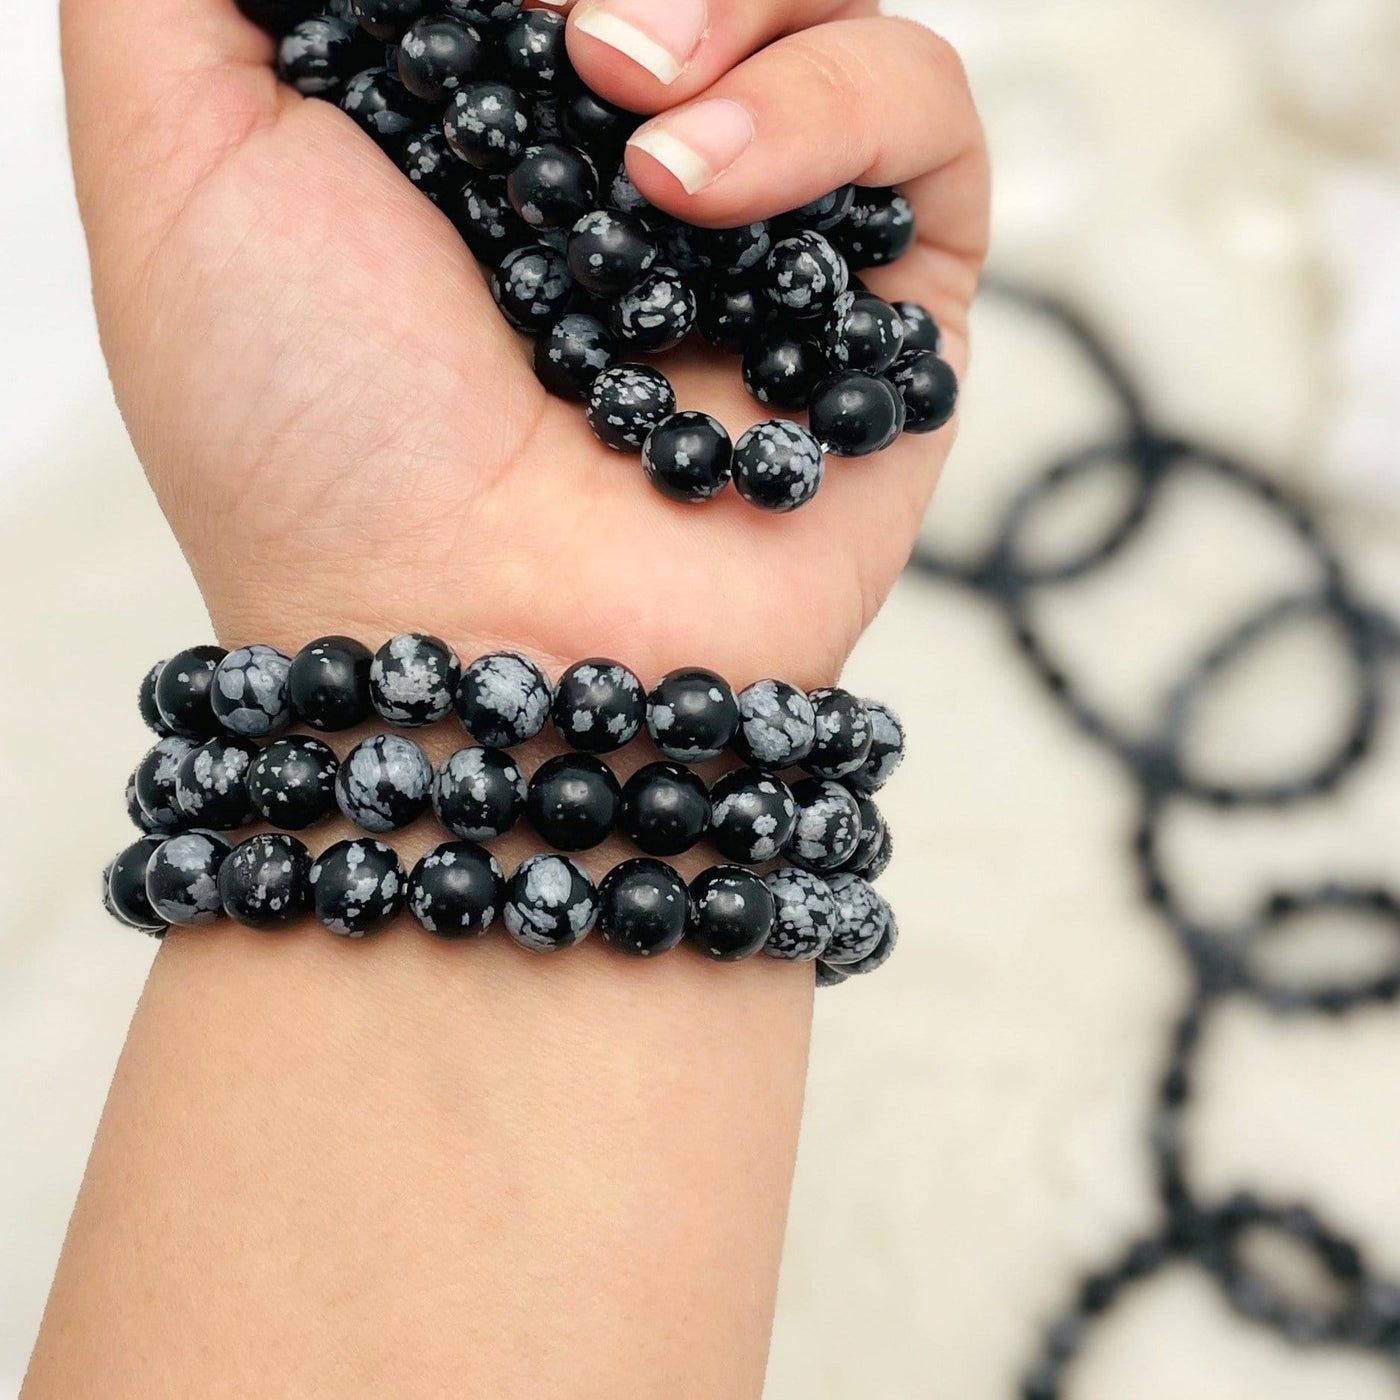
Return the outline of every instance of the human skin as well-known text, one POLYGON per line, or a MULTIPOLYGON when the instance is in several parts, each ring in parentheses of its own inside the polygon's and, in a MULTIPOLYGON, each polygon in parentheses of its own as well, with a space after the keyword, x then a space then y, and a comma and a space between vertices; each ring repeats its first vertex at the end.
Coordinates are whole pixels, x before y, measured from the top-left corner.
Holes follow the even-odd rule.
MULTIPOLYGON (((117 1070, 23 1393, 25 1400, 326 1396, 657 1397, 734 1400, 760 1394, 802 1097, 812 993, 811 969, 763 960, 721 968, 685 951, 641 965, 589 944, 555 959, 526 956, 498 934, 469 946, 439 943, 407 926, 355 945, 308 927, 270 938, 229 927, 171 935, 156 960, 117 1070)), ((673 505, 646 487, 637 464, 594 443, 575 408, 545 396, 455 231, 342 113, 275 85, 268 41, 225 0, 63 0, 63 32, 74 162, 104 346, 127 426, 225 645, 264 640, 289 651, 327 631, 378 641, 409 627, 437 632, 466 657, 503 645, 533 653, 554 673, 583 655, 616 655, 650 682, 678 664, 707 664, 740 686, 772 674, 809 686, 831 682, 903 566, 952 436, 908 437, 876 460, 835 464, 812 506, 775 519, 728 495, 703 509, 673 505)), ((920 216, 920 242, 904 261, 867 279, 876 291, 925 303, 944 326, 947 358, 965 371, 967 315, 986 247, 988 177, 980 130, 956 56, 925 28, 877 16, 866 0, 710 0, 703 34, 666 84, 571 18, 570 53, 583 77, 608 99, 660 116, 718 97, 748 112, 755 139, 714 182, 693 193, 640 148, 628 154, 632 178, 654 204, 701 224, 730 225, 796 206, 846 180, 903 186, 920 216)), ((683 406, 712 411, 736 434, 760 417, 730 362, 687 349, 667 360, 683 406)), ((415 829, 397 843, 409 862, 433 840, 415 829)), ((606 0, 645 26, 649 0, 606 0)), ((435 758, 456 746, 446 731, 427 738, 435 758)))

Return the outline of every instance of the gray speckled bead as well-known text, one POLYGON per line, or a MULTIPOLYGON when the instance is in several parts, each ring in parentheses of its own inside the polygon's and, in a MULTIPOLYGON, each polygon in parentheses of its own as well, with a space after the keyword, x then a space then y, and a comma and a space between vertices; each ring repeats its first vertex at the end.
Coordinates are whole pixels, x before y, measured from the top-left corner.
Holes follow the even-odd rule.
POLYGON ((218 888, 224 912, 240 924, 257 929, 275 929, 310 911, 311 891, 309 876, 312 860, 303 842, 283 832, 256 835, 236 846, 223 862, 218 874, 218 888))
POLYGON ((219 869, 232 848, 229 842, 215 832, 191 831, 174 836, 164 842, 151 857, 146 873, 146 888, 149 901, 156 914, 170 925, 198 925, 216 921, 224 913, 218 886, 219 869))
POLYGON ((494 922, 504 900, 505 880, 498 862, 488 851, 470 841, 443 844, 420 859, 409 880, 408 909, 426 931, 440 937, 457 939, 483 935, 494 922))
POLYGON ((735 749, 745 761, 756 767, 777 771, 798 765, 809 755, 815 741, 815 711, 806 693, 783 681, 767 679, 752 684, 739 695, 740 726, 734 742, 735 749))
POLYGON ((604 445, 618 451, 640 451, 649 433, 676 410, 675 392, 664 375, 646 365, 620 364, 604 370, 591 384, 587 404, 587 416, 594 433, 604 445))
POLYGON ((450 648, 440 639, 427 634, 405 633, 392 638, 376 652, 370 671, 371 697, 376 711, 391 724, 407 727, 421 727, 437 722, 450 714, 460 676, 460 663, 450 648))
POLYGON ((835 898, 827 881, 818 875, 795 868, 785 868, 769 874, 765 880, 775 902, 775 922, 763 951, 769 956, 782 960, 809 961, 821 957, 836 930, 838 916, 835 898))
POLYGON ((851 857, 859 840, 860 816, 855 798, 840 783, 812 778, 798 783, 791 789, 798 806, 798 821, 787 854, 795 864, 819 873, 835 871, 851 857))
POLYGON ((148 751, 137 767, 134 778, 138 800, 152 831, 174 832, 185 824, 176 795, 176 779, 180 764, 197 746, 194 740, 178 735, 171 735, 161 740, 148 751))
POLYGON ((839 295, 847 290, 849 277, 846 261, 823 235, 812 231, 806 231, 776 243, 769 252, 765 266, 764 291, 771 302, 791 315, 802 318, 821 316, 828 312, 839 295))
POLYGON ((698 312, 698 303, 694 292, 679 272, 671 268, 654 267, 616 301, 613 308, 611 328, 616 336, 635 353, 655 354, 665 352, 680 344, 694 327, 698 312))
POLYGON ((815 690, 809 694, 816 717, 816 742, 804 766, 816 776, 830 779, 843 778, 858 771, 868 758, 872 743, 872 726, 863 702, 842 688, 832 687, 815 690))
POLYGON ((834 897, 837 915, 836 928, 822 958, 831 965, 843 967, 859 963, 875 952, 892 917, 889 904, 862 877, 848 874, 838 874, 830 877, 828 882, 834 897))
POLYGON ((905 750, 905 734, 901 721, 894 711, 879 701, 865 699, 863 703, 869 720, 872 739, 870 751, 864 763, 846 779, 849 786, 864 795, 870 796, 882 789, 903 761, 905 750))
POLYGON ((711 790, 712 812, 709 840, 727 860, 746 865, 762 864, 774 859, 782 852, 793 835, 797 820, 797 807, 790 790, 782 780, 761 770, 741 769, 720 779, 711 790))
POLYGON ((548 719, 554 691, 545 673, 535 662, 517 653, 499 652, 478 658, 463 669, 456 695, 456 711, 466 731, 482 746, 508 749, 525 743, 539 734, 548 719))
POLYGON ((331 932, 343 937, 360 938, 376 932, 403 910, 407 892, 407 876, 395 850, 379 842, 370 840, 348 840, 333 845, 313 864, 309 876, 317 917, 331 932))
POLYGON ((442 825, 463 842, 483 842, 503 836, 514 826, 524 809, 527 792, 527 781, 524 774, 505 752, 497 749, 477 747, 458 750, 442 765, 432 785, 432 806, 442 825))
POLYGON ((591 880, 577 864, 564 856, 541 854, 528 859, 519 867, 509 883, 504 913, 504 923, 511 937, 524 948, 538 952, 553 952, 572 947, 584 939, 596 923, 599 908, 597 892, 591 880))
POLYGON ((378 834, 394 831, 410 824, 426 809, 433 782, 433 768, 417 744, 401 735, 375 735, 356 746, 342 763, 336 778, 336 800, 346 818, 363 830, 378 834))
POLYGON ((745 433, 735 445, 733 460, 733 478, 739 493, 754 506, 777 513, 792 511, 810 502, 820 489, 825 470, 825 457, 821 446, 810 432, 795 422, 777 419, 759 423, 745 433))
POLYGON ((893 836, 887 823, 881 843, 870 863, 862 873, 867 880, 872 883, 878 880, 887 870, 893 858, 894 848, 893 836))
POLYGON ((288 688, 291 659, 271 646, 257 644, 230 651, 215 669, 210 699, 215 714, 226 731, 244 738, 259 738, 278 733, 288 727, 293 718, 288 688))
POLYGON ((886 916, 882 933, 874 949, 863 958, 854 963, 842 965, 841 970, 850 975, 863 976, 878 970, 890 960, 897 946, 899 935, 898 923, 892 909, 885 905, 886 916))
POLYGON ((250 823, 255 815, 246 784, 249 770, 259 751, 250 740, 235 738, 213 738, 198 746, 182 759, 176 773, 175 788, 176 800, 186 825, 218 830, 232 830, 250 823))

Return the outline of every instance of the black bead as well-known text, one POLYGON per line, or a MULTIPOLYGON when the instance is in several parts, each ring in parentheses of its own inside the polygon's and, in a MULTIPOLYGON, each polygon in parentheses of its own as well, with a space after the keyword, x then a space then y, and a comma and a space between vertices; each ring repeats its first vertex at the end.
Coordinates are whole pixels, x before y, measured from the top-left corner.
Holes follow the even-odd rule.
POLYGON ((535 662, 517 653, 500 651, 478 658, 463 669, 456 696, 456 711, 466 731, 481 744, 489 747, 508 748, 522 744, 538 735, 549 717, 553 690, 547 677, 535 662))
POLYGON ((656 239, 641 220, 632 215, 605 210, 595 210, 578 219, 571 231, 568 253, 569 267, 576 283, 591 295, 603 298, 617 297, 635 285, 656 261, 659 249, 656 239))
POLYGON ((171 735, 161 740, 145 754, 135 770, 134 781, 138 803, 152 831, 172 832, 182 828, 184 821, 177 795, 176 782, 180 764, 197 747, 194 741, 181 735, 171 735))
POLYGON ((531 333, 543 332, 566 311, 573 291, 573 284, 565 258, 557 251, 541 243, 517 249, 506 256, 492 279, 491 289, 498 306, 508 321, 519 330, 531 333))
POLYGON ((904 349, 904 324, 899 311, 874 294, 846 292, 839 297, 825 328, 824 342, 828 359, 834 367, 879 374, 894 364, 904 349))
POLYGON ((369 737, 352 749, 340 766, 336 779, 336 799, 345 818, 364 831, 380 834, 398 830, 412 823, 428 806, 434 778, 432 766, 415 742, 395 733, 369 737))
POLYGON ((415 187, 435 204, 454 196, 461 187, 466 170, 447 145, 445 138, 439 129, 431 128, 417 133, 404 143, 396 157, 399 167, 415 187))
POLYGON ((309 912, 312 906, 311 855, 303 843, 294 837, 283 833, 256 835, 237 846, 223 861, 218 874, 218 890, 224 913, 241 924, 256 929, 274 929, 309 912))
POLYGON ((639 451, 648 434, 661 422, 675 412, 676 400, 672 386, 663 374, 647 366, 635 364, 620 364, 603 371, 594 381, 589 392, 587 414, 590 427, 604 445, 619 451, 639 451))
POLYGON ((653 856, 676 856, 693 848, 707 832, 711 817, 711 805, 705 784, 695 773, 677 763, 657 762, 645 766, 632 775, 623 788, 621 829, 640 849, 653 856))
POLYGON ((777 772, 798 765, 810 754, 816 739, 816 718, 814 708, 806 693, 783 681, 768 679, 757 682, 738 695, 740 723, 734 739, 733 749, 748 765, 777 772))
POLYGON ((503 873, 494 856, 477 844, 465 841, 442 844, 419 860, 409 880, 407 907, 425 930, 442 938, 458 939, 482 935, 491 927, 503 908, 506 888, 503 873))
POLYGON ((141 718, 146 727, 163 738, 171 732, 160 714, 156 700, 156 685, 165 662, 160 660, 151 668, 143 678, 138 691, 138 707, 141 718))
POLYGON ((838 916, 835 898, 828 883, 820 876, 798 869, 788 867, 773 872, 764 879, 775 902, 775 922, 763 952, 781 960, 810 961, 822 956, 836 930, 838 916))
POLYGON ((612 310, 611 327, 620 340, 633 352, 656 354, 675 348, 689 334, 695 323, 697 312, 696 296, 684 278, 675 269, 655 267, 618 299, 612 310))
POLYGON ((313 728, 328 732, 345 730, 366 722, 373 713, 369 682, 373 654, 358 641, 344 636, 327 636, 319 639, 302 648, 293 660, 289 674, 289 694, 294 712, 301 721, 313 728))
POLYGON ((454 154, 469 164, 483 170, 504 172, 515 164, 528 146, 531 132, 531 117, 525 102, 512 87, 499 81, 474 82, 454 94, 444 119, 444 134, 454 154))
POLYGON ((369 679, 371 700, 377 713, 391 724, 406 727, 421 727, 440 721, 452 711, 460 674, 460 662, 449 646, 436 636, 419 633, 405 633, 392 638, 381 646, 372 660, 369 679))
POLYGON ((894 847, 892 834, 887 824, 881 844, 871 861, 861 873, 869 882, 874 883, 886 872, 892 860, 894 847))
POLYGON ((542 854, 527 859, 517 870, 509 882, 504 910, 504 922, 509 934, 521 946, 535 952, 555 952, 575 946, 592 930, 598 916, 598 897, 596 888, 581 868, 566 856, 542 854))
POLYGON ((869 797, 857 796, 857 805, 860 815, 860 833, 853 855, 841 866, 842 872, 866 875, 884 847, 887 833, 886 823, 877 805, 869 797))
POLYGON ((340 764, 333 750, 322 741, 309 736, 292 736, 276 740, 261 751, 251 764, 247 776, 248 797, 255 811, 270 824, 285 830, 302 830, 331 815, 336 810, 335 781, 340 764))
POLYGON ((546 761, 530 779, 526 804, 527 815, 536 833, 549 845, 560 851, 571 852, 593 849, 609 837, 619 819, 622 802, 621 789, 609 766, 593 755, 584 753, 561 755, 546 761))
POLYGON ((688 277, 698 277, 706 271, 697 251, 698 230, 684 222, 662 215, 658 212, 648 215, 648 222, 657 235, 661 251, 660 262, 688 277))
POLYGON ((615 949, 635 957, 651 957, 674 949, 683 939, 690 919, 690 897, 686 884, 670 866, 654 859, 640 858, 621 863, 609 872, 600 885, 598 928, 603 938, 615 949))
POLYGON ((718 757, 731 742, 738 728, 739 714, 737 699, 730 685, 715 672, 700 668, 684 668, 667 674, 648 695, 647 724, 649 734, 656 746, 668 759, 687 764, 698 764, 718 757))
POLYGON ((861 767, 844 776, 844 780, 854 791, 868 796, 882 789, 904 759, 905 737, 902 723, 893 710, 880 702, 866 699, 862 703, 869 721, 871 733, 871 746, 867 757, 861 767))
POLYGON ((751 394, 765 405, 792 410, 805 409, 815 388, 827 371, 825 354, 813 340, 788 335, 775 328, 760 331, 745 350, 742 366, 743 381, 751 394))
POLYGON ((770 302, 786 315, 800 319, 824 317, 830 312, 838 296, 847 289, 849 273, 844 258, 821 233, 807 231, 775 243, 764 264, 763 289, 770 302))
POLYGON ((904 352, 924 350, 939 352, 942 341, 941 329, 931 313, 924 307, 911 301, 898 301, 893 304, 895 311, 900 315, 904 331, 904 352))
POLYGON ((158 921, 173 925, 198 925, 215 921, 223 913, 218 884, 219 869, 232 848, 225 838, 213 831, 191 831, 176 835, 164 841, 151 857, 146 870, 146 893, 158 921))
POLYGON ((534 95, 531 102, 531 115, 536 139, 541 143, 559 141, 572 138, 565 138, 560 119, 560 100, 554 93, 534 95))
POLYGON ((902 356, 888 373, 888 379, 901 397, 905 407, 905 430, 916 434, 937 431, 950 422, 957 408, 959 389, 957 377, 951 366, 933 351, 916 351, 902 356))
POLYGON ((646 214, 649 219, 662 218, 645 197, 640 194, 627 171, 625 164, 620 164, 608 188, 607 197, 607 204, 609 208, 621 213, 634 214, 646 214))
POLYGON ((781 779, 757 769, 742 769, 722 777, 711 790, 712 815, 710 841, 727 860, 744 865, 763 864, 780 856, 793 834, 797 819, 797 808, 791 792, 781 779))
POLYGON ((810 402, 810 429, 828 452, 843 457, 862 457, 882 450, 890 445, 898 435, 903 419, 897 392, 887 380, 861 371, 845 370, 829 376, 816 386, 810 402))
POLYGON ((523 0, 442 0, 438 7, 478 27, 483 34, 495 32, 504 28, 520 13, 523 0))
POLYGON ((134 769, 127 782, 124 795, 127 814, 134 826, 144 834, 151 834, 160 830, 159 825, 150 819, 141 806, 136 786, 135 770, 134 769))
POLYGON ((618 160, 627 141, 641 121, 639 116, 605 101, 586 87, 580 85, 573 88, 560 103, 560 126, 565 137, 575 144, 608 160, 618 160))
POLYGON ((134 928, 149 930, 164 928, 168 922, 155 913, 146 891, 146 874, 151 858, 167 837, 162 835, 142 837, 123 850, 109 868, 107 879, 107 904, 118 919, 134 928))
POLYGON ((821 447, 812 434, 795 422, 784 420, 771 420, 756 425, 741 437, 735 447, 733 463, 735 485, 741 495, 754 506, 777 513, 784 513, 801 507, 814 499, 824 477, 825 461, 821 447))
POLYGON ((507 753, 499 749, 478 747, 459 750, 443 764, 433 783, 432 804, 439 821, 455 836, 464 841, 481 842, 498 838, 511 830, 524 810, 527 787, 524 774, 507 753))
POLYGON ((725 278, 745 277, 761 268, 772 250, 773 243, 768 224, 762 220, 748 224, 729 228, 696 230, 694 237, 696 253, 702 266, 725 278))
POLYGON ((510 206, 506 193, 504 180, 479 175, 440 198, 440 205, 477 260, 495 268, 511 251, 534 244, 536 236, 519 218, 510 206))
POLYGON ((383 40, 395 39, 428 9, 428 0, 351 0, 351 10, 364 30, 374 37, 383 40))
POLYGON ((382 843, 364 837, 340 842, 327 849, 313 864, 310 874, 316 916, 332 933, 357 939, 377 932, 403 910, 407 893, 407 877, 396 851, 382 843))
POLYGON ((858 964, 875 952, 887 930, 892 917, 889 905, 862 877, 849 874, 833 874, 828 881, 836 903, 837 917, 836 929, 822 957, 829 965, 839 966, 858 964))
POLYGON ((238 8, 245 17, 269 34, 281 35, 323 7, 321 0, 236 0, 238 8))
POLYGON ((321 14, 303 20, 286 33, 280 43, 278 53, 278 74, 281 80, 305 96, 333 99, 353 76, 366 68, 371 61, 363 31, 349 21, 321 14))
POLYGON ((575 664, 566 671, 556 686, 552 708, 553 721, 561 737, 575 750, 592 753, 611 752, 624 746, 637 736, 646 717, 646 697, 639 680, 629 669, 617 662, 602 658, 593 658, 575 664))
POLYGON ((853 269, 862 269, 885 265, 900 258, 912 244, 917 230, 912 208, 904 197, 892 189, 858 189, 850 213, 833 234, 853 269))
POLYGON ((405 88, 416 97, 440 109, 450 100, 452 94, 484 70, 488 62, 488 51, 481 35, 473 26, 448 15, 434 15, 417 20, 403 36, 398 53, 398 75, 405 88))
POLYGON ((186 825, 220 831, 233 830, 252 822, 254 813, 247 789, 247 773, 259 750, 251 741, 236 738, 219 737, 207 741, 184 756, 177 770, 175 784, 176 801, 186 825))
POLYGON ((818 989, 838 986, 850 979, 850 974, 844 970, 830 965, 819 960, 816 964, 815 977, 815 984, 818 989))
POLYGON ((184 650, 171 657, 162 669, 155 688, 155 701, 161 720, 170 733, 198 739, 210 738, 219 732, 220 727, 211 705, 210 694, 215 669, 227 653, 221 647, 206 645, 184 650))
POLYGON ((795 232, 809 230, 826 233, 840 225, 847 217, 853 205, 856 191, 854 184, 846 184, 781 217, 780 222, 785 232, 789 230, 795 232))
POLYGON ((433 121, 433 110, 409 93, 394 73, 383 67, 364 70, 347 83, 340 98, 339 106, 389 154, 396 155, 418 130, 433 121))
POLYGON ((729 483, 732 473, 732 441, 721 423, 707 414, 688 411, 672 415, 651 431, 643 445, 643 465, 650 482, 669 499, 690 503, 710 500, 729 483))
POLYGON ((752 287, 741 283, 727 281, 719 284, 712 283, 702 288, 698 294, 697 326, 702 336, 712 347, 731 354, 741 354, 755 338, 761 323, 759 303, 752 287))
POLYGON ((835 872, 848 861, 856 848, 860 832, 860 813, 854 796, 837 782, 809 777, 795 784, 792 793, 798 807, 798 821, 786 854, 795 865, 818 873, 835 872))
POLYGON ((736 961, 752 956, 761 950, 771 933, 775 918, 775 901, 762 877, 736 866, 717 866, 704 871, 691 883, 692 917, 688 932, 695 945, 707 956, 718 961, 736 961))
POLYGON ((583 313, 575 312, 564 315, 535 342, 534 363, 537 378, 548 391, 562 398, 579 401, 585 400, 595 377, 616 362, 617 343, 610 331, 597 318, 583 313))
POLYGON ((512 207, 525 223, 534 229, 569 229, 594 208, 598 193, 596 172, 591 161, 576 148, 554 141, 529 148, 510 172, 507 181, 507 191, 512 207))
POLYGON ((555 89, 572 71, 566 47, 566 21, 564 16, 544 10, 533 10, 520 14, 505 27, 500 41, 511 81, 523 92, 544 92, 555 89))
POLYGON ((816 776, 830 779, 843 778, 861 768, 869 756, 873 742, 872 721, 863 701, 842 688, 824 688, 809 693, 816 717, 816 743, 803 766, 816 776))
POLYGON ((262 738, 282 731, 290 725, 293 715, 288 690, 290 659, 280 651, 263 643, 231 650, 216 667, 210 694, 211 706, 223 730, 245 738, 262 738))

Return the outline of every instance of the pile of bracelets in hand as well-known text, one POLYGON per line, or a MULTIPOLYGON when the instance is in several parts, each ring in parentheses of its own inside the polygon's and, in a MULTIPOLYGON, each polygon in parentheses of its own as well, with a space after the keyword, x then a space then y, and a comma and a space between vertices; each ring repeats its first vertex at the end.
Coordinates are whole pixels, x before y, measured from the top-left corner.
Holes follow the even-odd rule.
POLYGON ((270 929, 312 912, 333 932, 353 938, 373 933, 407 909, 430 932, 449 939, 483 935, 499 917, 515 941, 536 952, 567 949, 597 927, 607 942, 632 956, 654 956, 688 940, 711 959, 733 962, 755 954, 815 964, 825 986, 882 967, 898 940, 894 912, 873 887, 891 857, 891 837, 874 798, 903 758, 903 728, 889 707, 833 687, 808 693, 779 680, 761 680, 737 694, 721 676, 698 667, 674 671, 648 691, 627 667, 602 658, 579 662, 553 684, 532 660, 512 652, 492 653, 464 666, 440 638, 408 632, 373 652, 345 636, 318 639, 291 658, 269 646, 194 647, 150 669, 139 690, 141 717, 161 737, 134 771, 126 792, 129 815, 144 835, 113 859, 103 876, 103 902, 118 921, 160 936, 168 926, 203 924, 226 915, 249 927, 270 929), (455 714, 475 744, 451 755, 436 771, 418 743, 398 732, 374 733, 340 758, 323 739, 287 730, 345 731, 375 720, 403 729, 431 726, 455 714), (454 839, 424 856, 409 875, 394 850, 374 838, 408 826, 430 809, 454 839), (508 880, 486 844, 523 821, 555 852, 530 856, 508 880), (617 865, 597 886, 567 853, 592 849, 619 832, 646 854, 617 865), (331 845, 317 857, 293 834, 337 813, 368 835, 331 845), (644 734, 661 755, 621 784, 602 758, 644 734), (570 751, 545 760, 528 779, 509 751, 539 737, 549 724, 570 751), (705 840, 725 859, 687 883, 661 857, 681 856, 705 840), (693 769, 728 753, 743 764, 707 785, 693 769), (234 844, 223 834, 260 822, 276 828, 234 844))

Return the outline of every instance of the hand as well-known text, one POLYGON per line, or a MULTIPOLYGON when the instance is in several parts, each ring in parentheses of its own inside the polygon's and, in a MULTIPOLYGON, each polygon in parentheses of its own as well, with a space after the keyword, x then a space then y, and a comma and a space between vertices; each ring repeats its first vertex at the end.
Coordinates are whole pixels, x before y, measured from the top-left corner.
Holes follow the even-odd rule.
MULTIPOLYGON (((63 0, 64 50, 77 187, 90 242, 98 317, 118 400, 157 495, 191 563, 221 639, 297 646, 322 630, 358 630, 370 644, 409 626, 436 631, 465 651, 504 643, 556 661, 613 653, 650 678, 679 663, 710 664, 740 684, 770 673, 813 684, 832 679, 902 567, 952 434, 909 438, 870 462, 832 462, 818 500, 795 516, 767 517, 733 495, 701 508, 671 504, 647 487, 637 463, 597 444, 574 406, 547 396, 533 377, 528 344, 506 326, 458 233, 341 111, 276 84, 270 42, 223 0, 63 0)), ((926 303, 943 325, 953 366, 966 368, 966 323, 987 237, 987 179, 981 134, 957 57, 922 26, 876 16, 872 0, 709 0, 708 26, 697 43, 701 0, 590 0, 571 17, 570 53, 582 77, 606 98, 672 122, 721 175, 693 194, 652 157, 633 149, 628 166, 641 192, 664 210, 699 223, 727 226, 792 208, 846 181, 904 187, 920 215, 920 243, 904 261, 869 278, 876 291, 926 303), (679 76, 643 48, 670 84, 587 31, 600 12, 635 19, 679 54, 679 76), (737 104, 752 118, 752 142, 736 150, 734 107, 705 107, 714 98, 737 104)), ((735 360, 687 349, 666 360, 683 406, 710 410, 736 434, 767 414, 745 394, 735 360)))

